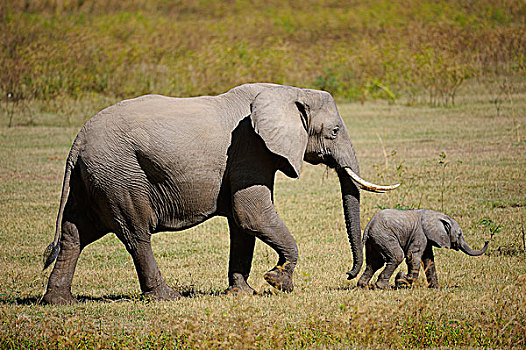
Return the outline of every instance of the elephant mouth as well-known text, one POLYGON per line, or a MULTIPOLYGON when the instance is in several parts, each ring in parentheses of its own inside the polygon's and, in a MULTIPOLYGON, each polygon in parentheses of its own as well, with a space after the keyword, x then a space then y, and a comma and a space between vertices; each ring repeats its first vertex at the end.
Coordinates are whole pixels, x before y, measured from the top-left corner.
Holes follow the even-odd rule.
POLYGON ((313 165, 318 165, 323 163, 324 164, 330 168, 334 169, 338 169, 338 165, 336 161, 331 157, 330 158, 330 153, 317 152, 315 153, 306 153, 304 156, 304 160, 313 165))
POLYGON ((368 191, 378 193, 384 193, 388 191, 393 190, 400 186, 400 184, 390 185, 377 185, 373 183, 367 181, 363 179, 355 173, 349 168, 346 167, 344 168, 347 173, 360 187, 361 188, 368 191))

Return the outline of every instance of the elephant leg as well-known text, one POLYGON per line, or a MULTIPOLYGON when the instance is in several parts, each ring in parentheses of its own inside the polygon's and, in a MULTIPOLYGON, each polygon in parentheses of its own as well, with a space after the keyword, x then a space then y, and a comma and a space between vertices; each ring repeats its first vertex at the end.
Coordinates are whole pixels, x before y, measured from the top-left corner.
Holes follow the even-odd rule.
POLYGON ((262 235, 260 238, 277 252, 278 252, 279 258, 276 266, 264 275, 264 279, 272 286, 279 290, 286 292, 292 292, 294 288, 293 283, 293 272, 297 263, 297 245, 287 228, 286 234, 282 233, 285 237, 268 234, 262 235), (279 243, 276 244, 275 238, 279 238, 279 240, 283 240, 287 243, 285 247, 279 243))
POLYGON ((375 286, 380 289, 385 289, 389 288, 389 281, 396 268, 400 265, 404 258, 404 254, 402 249, 397 242, 391 242, 389 250, 385 249, 383 251, 386 262, 385 267, 379 276, 375 286))
POLYGON ((48 280, 47 289, 42 302, 49 304, 69 304, 78 302, 71 293, 72 282, 78 259, 81 252, 87 245, 102 237, 105 233, 95 230, 85 217, 75 218, 70 218, 71 206, 67 206, 62 227, 59 253, 52 272, 48 280))
POLYGON ((72 282, 74 273, 81 250, 78 228, 73 222, 65 221, 62 226, 62 233, 60 243, 60 249, 52 272, 48 280, 47 289, 42 301, 48 304, 57 304, 61 305, 74 303, 78 302, 71 293, 72 282))
POLYGON ((397 289, 406 288, 410 287, 410 284, 408 280, 408 276, 402 271, 399 271, 396 276, 395 279, 395 288, 397 289))
MULTIPOLYGON (((126 234, 120 233, 118 236, 132 257, 136 270, 143 295, 159 300, 174 300, 178 299, 182 296, 166 284, 161 274, 153 254, 151 243, 151 237, 150 233, 140 235, 126 234)), ((122 231, 127 232, 126 227, 122 231)))
MULTIPOLYGON (((417 252, 418 253, 408 253, 406 257, 406 264, 408 268, 408 273, 406 274, 400 270, 396 276, 395 281, 396 288, 405 288, 409 287, 418 279, 420 267, 422 263, 422 259, 420 257, 421 253, 417 252)), ((426 275, 429 274, 426 270, 426 275)), ((432 273, 430 269, 429 273, 432 273)), ((434 269, 434 266, 431 268, 434 269)))
POLYGON ((250 273, 255 243, 255 236, 242 230, 234 221, 232 218, 228 220, 230 232, 230 249, 229 270, 228 274, 229 286, 225 292, 235 294, 244 293, 257 294, 255 290, 250 287, 247 282, 250 273))
POLYGON ((422 254, 421 252, 410 252, 412 253, 408 253, 406 258, 406 262, 408 269, 408 273, 406 277, 406 279, 409 285, 413 285, 411 284, 418 279, 420 268, 421 268, 422 260, 421 258, 422 254))
POLYGON ((366 267, 364 272, 358 281, 356 286, 364 288, 367 287, 369 283, 375 272, 381 268, 384 264, 383 258, 379 252, 369 244, 370 245, 366 245, 366 267))
POLYGON ((298 249, 294 239, 285 225, 279 217, 273 205, 271 192, 268 187, 261 185, 256 185, 239 190, 234 193, 233 200, 234 215, 236 222, 243 230, 251 233, 268 245, 278 253, 278 261, 275 267, 269 271, 264 276, 265 280, 274 287, 285 292, 291 292, 293 289, 293 280, 292 282, 293 271, 297 263, 298 249))
POLYGON ((121 240, 132 257, 139 281, 141 290, 144 296, 159 300, 174 300, 179 299, 181 295, 166 284, 161 274, 153 254, 151 243, 150 221, 152 216, 152 212, 149 197, 137 191, 131 191, 127 193, 123 191, 119 199, 120 207, 113 211, 114 232, 120 240, 121 240))
POLYGON ((434 259, 434 256, 431 245, 428 245, 425 250, 422 259, 424 269, 429 289, 430 288, 439 288, 439 286, 434 259))

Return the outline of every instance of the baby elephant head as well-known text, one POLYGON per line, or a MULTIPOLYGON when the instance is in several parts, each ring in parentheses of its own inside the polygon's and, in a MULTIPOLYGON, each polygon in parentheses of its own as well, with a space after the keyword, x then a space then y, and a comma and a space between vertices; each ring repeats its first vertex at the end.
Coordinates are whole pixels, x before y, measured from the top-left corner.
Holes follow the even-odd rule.
POLYGON ((471 249, 465 241, 462 231, 458 223, 450 217, 440 212, 425 210, 422 214, 421 221, 424 232, 428 240, 434 245, 438 247, 443 247, 461 251, 471 256, 478 256, 484 254, 488 247, 489 241, 486 241, 483 249, 478 251, 471 249))

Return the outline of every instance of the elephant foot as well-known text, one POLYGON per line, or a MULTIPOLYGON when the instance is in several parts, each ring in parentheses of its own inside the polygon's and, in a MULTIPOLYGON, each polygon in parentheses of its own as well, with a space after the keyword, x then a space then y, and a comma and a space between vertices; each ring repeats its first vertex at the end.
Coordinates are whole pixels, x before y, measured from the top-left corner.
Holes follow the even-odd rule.
POLYGON ((41 304, 58 305, 67 305, 74 304, 78 303, 77 299, 75 298, 69 290, 48 290, 44 296, 41 300, 41 304))
POLYGON ((258 294, 254 289, 249 286, 247 287, 234 286, 230 286, 225 290, 225 294, 230 295, 239 295, 243 294, 250 295, 256 295, 258 294))
POLYGON ((396 276, 395 279, 395 288, 397 289, 410 288, 412 285, 413 280, 407 275, 404 272, 400 271, 399 271, 396 276))
POLYGON ((234 273, 229 278, 230 282, 230 286, 225 290, 225 294, 239 295, 242 294, 255 295, 258 293, 246 282, 246 278, 242 275, 238 273, 234 273))
POLYGON ((383 289, 381 290, 389 289, 391 288, 389 284, 389 280, 387 279, 380 279, 376 282, 375 287, 377 289, 383 289))
POLYGON ((362 288, 370 288, 369 284, 370 278, 369 276, 363 275, 362 275, 358 281, 357 283, 357 287, 362 288))
POLYGON ((441 289, 441 288, 438 283, 431 282, 428 284, 428 288, 435 289, 441 289))
POLYGON ((364 289, 372 289, 372 285, 371 287, 368 283, 358 282, 357 285, 357 287, 364 289))
POLYGON ((177 300, 181 298, 182 296, 180 293, 168 286, 164 283, 162 283, 162 284, 151 290, 146 292, 143 292, 143 296, 151 299, 164 301, 177 300))
POLYGON ((292 280, 292 269, 288 268, 284 265, 285 266, 277 266, 273 269, 269 271, 264 275, 264 279, 273 287, 284 292, 292 292, 294 288, 292 280))

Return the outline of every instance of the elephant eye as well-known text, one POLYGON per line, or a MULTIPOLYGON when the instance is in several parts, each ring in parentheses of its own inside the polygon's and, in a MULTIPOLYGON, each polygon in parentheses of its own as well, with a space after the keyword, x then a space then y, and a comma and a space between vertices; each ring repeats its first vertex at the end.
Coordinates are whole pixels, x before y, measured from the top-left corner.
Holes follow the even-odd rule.
POLYGON ((336 138, 337 135, 340 129, 340 128, 341 127, 337 126, 333 128, 330 136, 332 136, 329 138, 333 139, 336 138))

